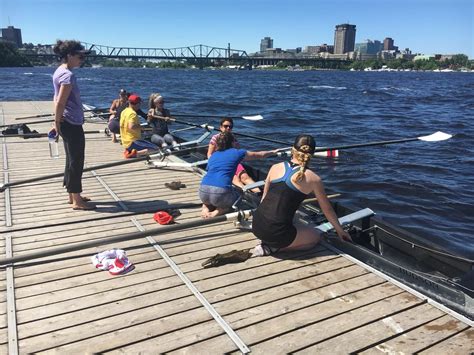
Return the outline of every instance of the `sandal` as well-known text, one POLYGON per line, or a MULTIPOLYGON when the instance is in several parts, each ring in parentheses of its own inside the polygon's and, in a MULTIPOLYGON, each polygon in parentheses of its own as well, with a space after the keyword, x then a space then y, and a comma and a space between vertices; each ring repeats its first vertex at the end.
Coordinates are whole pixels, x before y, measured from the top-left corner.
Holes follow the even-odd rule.
POLYGON ((201 264, 203 268, 215 267, 231 263, 240 263, 245 261, 249 259, 252 255, 249 249, 244 249, 242 250, 233 250, 229 252, 222 254, 218 254, 208 259, 201 264))
POLYGON ((184 184, 180 182, 182 181, 173 181, 170 183, 165 183, 164 186, 172 190, 179 190, 180 188, 184 188, 187 186, 184 184))

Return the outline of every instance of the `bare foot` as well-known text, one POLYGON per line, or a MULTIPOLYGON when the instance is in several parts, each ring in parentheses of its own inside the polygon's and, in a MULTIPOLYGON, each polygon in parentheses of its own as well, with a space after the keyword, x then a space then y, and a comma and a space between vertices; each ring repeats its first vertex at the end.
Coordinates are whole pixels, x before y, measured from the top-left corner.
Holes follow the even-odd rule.
POLYGON ((141 156, 146 155, 150 152, 149 151, 148 149, 142 149, 144 150, 137 151, 137 156, 141 156))
POLYGON ((92 210, 96 209, 96 206, 91 204, 84 203, 80 203, 78 204, 73 204, 72 207, 73 210, 83 210, 85 211, 92 210))
POLYGON ((216 208, 214 211, 210 212, 209 213, 207 218, 210 218, 225 214, 226 213, 230 210, 228 209, 224 209, 216 208))
MULTIPOLYGON (((79 198, 84 202, 88 202, 92 200, 91 199, 85 196, 80 196, 79 194, 79 198)), ((71 193, 69 193, 69 199, 68 203, 71 204, 75 203, 74 202, 73 197, 71 193)))
POLYGON ((202 206, 201 215, 202 218, 208 218, 209 210, 207 206, 203 204, 202 206))

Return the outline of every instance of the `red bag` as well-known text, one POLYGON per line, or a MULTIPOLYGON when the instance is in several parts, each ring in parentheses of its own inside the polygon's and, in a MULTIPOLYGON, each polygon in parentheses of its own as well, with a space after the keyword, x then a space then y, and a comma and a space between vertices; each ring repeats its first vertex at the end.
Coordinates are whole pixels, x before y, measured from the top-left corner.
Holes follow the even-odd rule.
POLYGON ((159 211, 155 213, 153 217, 156 222, 162 225, 165 225, 170 224, 174 222, 174 219, 172 215, 165 211, 159 211))

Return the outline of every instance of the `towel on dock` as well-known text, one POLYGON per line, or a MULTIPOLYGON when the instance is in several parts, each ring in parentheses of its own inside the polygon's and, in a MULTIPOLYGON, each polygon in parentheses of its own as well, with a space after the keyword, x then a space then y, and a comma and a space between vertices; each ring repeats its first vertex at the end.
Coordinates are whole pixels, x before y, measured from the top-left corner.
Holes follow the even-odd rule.
POLYGON ((134 265, 130 261, 126 255, 125 251, 120 249, 113 249, 104 251, 94 255, 91 258, 93 265, 98 269, 106 271, 113 275, 117 275, 124 274, 134 269, 134 265))

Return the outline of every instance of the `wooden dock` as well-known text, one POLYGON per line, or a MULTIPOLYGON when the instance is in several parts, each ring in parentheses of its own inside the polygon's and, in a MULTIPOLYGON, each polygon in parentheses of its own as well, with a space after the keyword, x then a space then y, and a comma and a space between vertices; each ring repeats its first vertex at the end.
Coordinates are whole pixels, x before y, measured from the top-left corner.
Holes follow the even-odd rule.
MULTIPOLYGON (((474 331, 472 327, 346 258, 322 246, 310 251, 276 257, 254 258, 244 263, 204 269, 200 263, 217 253, 254 246, 257 242, 251 233, 239 231, 230 221, 209 226, 196 228, 24 262, 0 269, 0 354, 55 353, 69 354, 84 353, 199 353, 251 352, 257 354, 296 353, 365 353, 378 354, 387 353, 468 354, 474 351, 474 331), (114 276, 94 268, 89 257, 109 248, 124 248, 136 269, 126 275, 114 276)), ((0 194, 0 256, 4 258, 121 234, 160 227, 149 214, 121 216, 128 212, 164 208, 168 205, 199 203, 197 191, 201 177, 197 172, 172 169, 152 169, 142 162, 84 173, 84 191, 99 207, 94 211, 72 211, 60 178, 14 187, 0 194), (165 188, 164 183, 180 179, 187 187, 176 192, 165 188), (62 226, 47 226, 59 222, 72 222, 62 226)), ((64 157, 62 149, 60 159, 50 159, 47 139, 1 138, 2 183, 64 171, 64 157)), ((86 136, 86 163, 87 167, 122 159, 122 148, 101 133, 86 136)), ((19 123, 13 118, 52 112, 52 102, 0 102, 0 124, 19 123)), ((200 207, 181 208, 178 223, 200 219, 200 207)), ((40 132, 47 132, 49 124, 30 126, 40 132)), ((103 125, 87 123, 86 130, 103 129, 103 125)))

